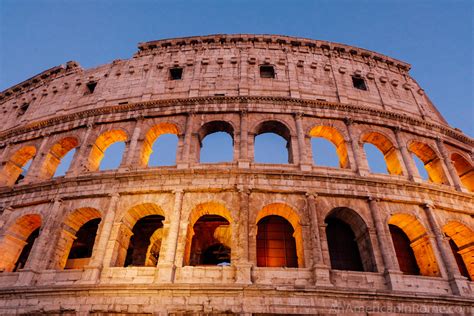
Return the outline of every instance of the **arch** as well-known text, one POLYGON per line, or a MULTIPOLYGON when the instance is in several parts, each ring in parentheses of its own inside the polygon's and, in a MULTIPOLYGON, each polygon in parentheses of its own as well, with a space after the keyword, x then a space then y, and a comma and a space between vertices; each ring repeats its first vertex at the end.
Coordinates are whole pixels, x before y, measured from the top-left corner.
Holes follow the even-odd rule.
POLYGON ((473 230, 464 224, 457 221, 449 221, 442 229, 445 234, 449 237, 456 247, 451 246, 461 274, 467 277, 471 280, 474 280, 474 234, 473 230), (463 269, 462 265, 463 263, 467 271, 467 275, 463 273, 463 269), (460 258, 463 262, 458 262, 460 258), (460 257, 456 256, 457 253, 460 257))
POLYGON ((397 154, 397 150, 390 139, 386 136, 378 132, 369 132, 362 135, 361 140, 362 142, 371 144, 378 148, 383 154, 387 169, 389 174, 396 175, 402 175, 403 173, 401 165, 397 154))
POLYGON ((94 237, 90 240, 85 235, 83 241, 89 241, 87 252, 91 254, 95 241, 98 225, 102 216, 100 211, 91 207, 84 207, 73 210, 65 219, 63 223, 55 253, 55 257, 53 260, 55 269, 78 269, 83 267, 89 263, 90 256, 86 257, 80 255, 76 256, 74 255, 70 257, 72 250, 77 247, 77 242, 74 246, 76 240, 81 241, 81 238, 78 240, 84 233, 83 232, 78 236, 79 231, 88 223, 95 220, 99 220, 91 223, 82 230, 87 229, 87 233, 93 233, 94 237))
POLYGON ((124 265, 147 266, 158 259, 159 252, 155 252, 156 248, 161 248, 161 240, 156 239, 161 235, 153 235, 157 230, 162 228, 165 217, 165 211, 158 205, 153 203, 145 202, 134 206, 127 210, 121 218, 117 238, 115 241, 112 266, 123 267, 124 265), (149 257, 153 255, 153 258, 149 257))
POLYGON ((56 170, 60 163, 62 158, 71 150, 75 148, 79 145, 78 139, 74 137, 67 137, 60 140, 54 144, 46 155, 43 165, 40 170, 39 177, 41 179, 48 179, 53 177, 56 171, 56 170))
MULTIPOLYGON (((402 213, 398 213, 391 216, 387 224, 398 227, 406 237, 413 252, 420 274, 426 276, 440 276, 440 270, 429 237, 425 228, 417 218, 410 214, 402 213)), ((397 246, 400 235, 400 231, 395 232, 393 227, 390 232, 391 234, 400 268, 406 265, 402 261, 404 257, 411 256, 400 246, 397 250, 397 246)), ((406 273, 410 273, 410 271, 402 271, 406 273)))
POLYGON ((298 258, 296 248, 296 242, 294 236, 294 230, 290 223, 283 217, 275 215, 270 215, 262 218, 257 224, 257 234, 256 238, 257 244, 257 267, 283 267, 298 268, 298 258))
POLYGON ((344 270, 374 272, 377 271, 375 259, 372 246, 368 227, 366 223, 360 215, 352 209, 345 207, 339 207, 330 211, 324 220, 327 223, 326 232, 331 263, 332 268, 338 270, 344 270))
POLYGON ((28 214, 17 218, 13 224, 5 231, 0 242, 0 271, 11 272, 23 267, 27 260, 35 240, 39 234, 39 230, 42 224, 42 217, 38 214, 28 214))
POLYGON ((269 133, 275 134, 283 138, 286 142, 286 147, 288 158, 288 163, 294 163, 294 157, 293 159, 294 154, 292 150, 291 132, 288 126, 280 121, 274 120, 269 120, 259 123, 256 127, 254 133, 254 145, 256 140, 259 135, 269 133))
POLYGON ((474 192, 474 166, 468 160, 458 153, 452 153, 451 160, 460 179, 462 184, 466 187, 469 191, 474 192))
POLYGON ((184 265, 195 265, 201 263, 199 254, 205 251, 202 247, 207 248, 219 244, 221 244, 231 249, 233 248, 232 233, 232 226, 234 222, 230 212, 223 203, 211 201, 208 202, 200 203, 193 208, 189 216, 188 229, 186 236, 184 255, 184 265), (203 233, 199 226, 195 227, 197 223, 201 226, 208 227, 204 242, 201 242, 200 238, 204 238, 199 234, 203 233), (201 219, 202 225, 198 223, 201 219))
POLYGON ((147 215, 147 216, 140 218, 135 224, 132 229, 132 234, 128 246, 124 266, 155 266, 157 265, 161 248, 161 238, 163 235, 163 223, 164 217, 160 215, 147 215))
POLYGON ((205 138, 210 135, 215 133, 222 132, 226 133, 231 137, 232 141, 232 157, 231 161, 233 160, 234 154, 234 128, 229 122, 217 120, 215 121, 208 122, 202 125, 197 134, 198 135, 198 139, 200 150, 196 152, 198 156, 197 159, 199 162, 201 159, 201 152, 203 148, 203 143, 205 138))
POLYGON ((319 125, 312 128, 309 133, 309 137, 320 137, 326 139, 335 145, 337 154, 339 158, 339 162, 340 168, 349 168, 349 164, 347 148, 346 142, 344 138, 340 132, 334 127, 328 126, 319 125))
POLYGON ((114 143, 119 142, 125 142, 128 140, 128 136, 126 132, 122 130, 118 129, 116 130, 112 130, 102 133, 96 140, 92 146, 88 161, 89 165, 89 171, 97 171, 103 158, 104 158, 104 154, 107 148, 114 143))
POLYGON ((148 166, 149 160, 151 155, 153 151, 152 149, 153 145, 158 138, 162 135, 167 134, 173 134, 179 136, 179 132, 178 128, 175 124, 171 123, 163 122, 165 123, 160 123, 150 128, 146 134, 143 142, 143 146, 141 151, 140 160, 142 166, 148 166))
POLYGON ((33 146, 24 146, 15 152, 6 162, 4 168, 3 166, 2 174, 0 179, 1 183, 7 186, 11 186, 15 184, 22 176, 23 168, 36 154, 36 148, 33 146))
POLYGON ((304 248, 302 232, 302 228, 300 222, 300 218, 296 211, 291 207, 286 204, 282 203, 273 203, 265 206, 261 209, 257 216, 255 224, 258 224, 264 218, 268 216, 278 216, 283 218, 288 221, 291 225, 294 231, 293 236, 295 240, 296 246, 296 250, 298 265, 300 268, 304 267, 304 248))
POLYGON ((429 181, 436 183, 443 184, 449 184, 443 169, 442 162, 434 150, 428 145, 424 143, 417 141, 413 141, 409 143, 408 149, 422 161, 428 174, 429 181))

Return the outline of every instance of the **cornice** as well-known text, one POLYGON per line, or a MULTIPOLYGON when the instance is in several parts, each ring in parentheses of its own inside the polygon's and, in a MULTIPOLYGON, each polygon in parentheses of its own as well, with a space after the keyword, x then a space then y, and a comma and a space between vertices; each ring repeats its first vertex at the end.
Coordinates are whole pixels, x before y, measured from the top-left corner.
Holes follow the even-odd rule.
MULTIPOLYGON (((366 106, 324 101, 313 100, 285 97, 261 96, 209 96, 207 97, 199 97, 156 100, 109 106, 87 110, 65 115, 55 117, 45 120, 35 122, 19 127, 8 130, 0 133, 0 141, 4 141, 9 138, 56 125, 79 120, 110 114, 122 113, 159 108, 171 107, 175 108, 175 114, 187 113, 188 111, 178 108, 180 106, 190 106, 214 104, 230 104, 241 105, 274 103, 287 105, 289 104, 298 105, 314 109, 327 109, 359 114, 368 114, 372 116, 388 119, 396 122, 395 126, 400 126, 400 123, 404 123, 414 126, 420 126, 429 130, 433 130, 466 144, 473 146, 474 140, 460 132, 447 126, 424 121, 403 113, 398 113, 366 106)), ((165 115, 171 115, 168 111, 165 115)))
POLYGON ((407 63, 376 52, 344 44, 326 41, 297 37, 279 35, 257 34, 216 34, 212 35, 164 39, 140 43, 138 45, 139 50, 134 57, 138 57, 164 51, 180 49, 190 45, 193 49, 210 47, 234 45, 238 47, 243 46, 255 45, 257 43, 272 45, 277 45, 283 48, 304 48, 310 51, 317 49, 324 51, 330 51, 336 54, 344 54, 357 55, 393 66, 405 72, 410 71, 411 65, 407 63))

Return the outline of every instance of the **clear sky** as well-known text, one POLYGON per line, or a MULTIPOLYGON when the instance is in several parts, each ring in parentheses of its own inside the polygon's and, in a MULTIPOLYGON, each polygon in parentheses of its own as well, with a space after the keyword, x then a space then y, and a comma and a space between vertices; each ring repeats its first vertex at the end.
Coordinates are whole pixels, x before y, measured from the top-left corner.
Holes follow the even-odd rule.
POLYGON ((86 69, 121 58, 130 58, 137 49, 137 43, 164 38, 221 33, 269 33, 304 37, 339 42, 368 49, 385 54, 412 64, 411 74, 425 90, 431 99, 451 125, 460 129, 470 136, 474 135, 473 78, 473 0, 339 0, 316 1, 241 0, 189 1, 57 0, 0 0, 0 91, 5 89, 46 69, 75 59, 86 69))

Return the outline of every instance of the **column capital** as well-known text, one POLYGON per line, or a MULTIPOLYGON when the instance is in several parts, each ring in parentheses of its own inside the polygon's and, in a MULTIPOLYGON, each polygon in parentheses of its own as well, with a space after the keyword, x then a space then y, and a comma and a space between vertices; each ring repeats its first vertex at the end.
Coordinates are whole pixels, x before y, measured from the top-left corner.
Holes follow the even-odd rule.
POLYGON ((250 187, 242 185, 238 185, 237 184, 236 189, 239 193, 243 193, 247 195, 250 195, 252 190, 252 187, 250 187))
POLYGON ((422 205, 424 209, 431 210, 429 211, 433 210, 434 206, 434 202, 429 200, 425 201, 424 201, 422 205))
POLYGON ((344 123, 349 126, 350 124, 351 126, 354 122, 354 120, 352 118, 348 117, 344 118, 344 123))
POLYGON ((112 192, 114 193, 109 193, 107 196, 111 198, 116 198, 120 197, 120 194, 117 192, 112 192))
POLYGON ((374 202, 380 202, 381 199, 375 196, 370 196, 370 195, 366 197, 366 198, 369 203, 374 202))
POLYGON ((315 199, 319 196, 318 193, 311 191, 307 191, 306 193, 305 191, 305 196, 308 198, 315 199))
POLYGON ((89 129, 93 129, 95 126, 96 125, 95 122, 88 122, 86 125, 87 128, 89 129))
POLYGON ((184 189, 180 188, 176 188, 178 189, 173 189, 172 192, 174 194, 182 194, 184 193, 184 189))
POLYGON ((295 119, 301 119, 305 115, 303 111, 299 111, 295 113, 294 114, 295 119))

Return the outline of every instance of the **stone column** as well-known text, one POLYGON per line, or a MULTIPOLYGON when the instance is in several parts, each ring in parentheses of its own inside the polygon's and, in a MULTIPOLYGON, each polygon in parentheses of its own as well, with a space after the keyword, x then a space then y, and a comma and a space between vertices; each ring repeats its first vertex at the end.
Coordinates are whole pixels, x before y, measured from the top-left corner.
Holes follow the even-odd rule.
POLYGON ((369 196, 368 201, 370 210, 377 234, 377 238, 383 261, 384 265, 385 271, 399 270, 398 266, 395 264, 394 260, 396 260, 396 254, 391 246, 392 241, 386 230, 386 226, 383 222, 380 214, 381 212, 378 206, 378 201, 380 200, 370 197, 369 196))
POLYGON ((241 284, 251 284, 251 274, 252 264, 249 260, 249 202, 251 193, 250 189, 243 187, 238 188, 239 200, 239 213, 237 225, 237 251, 237 259, 234 265, 236 268, 236 278, 235 282, 241 284))
POLYGON ((401 153, 402 159, 402 161, 408 174, 407 175, 408 179, 415 182, 421 182, 421 178, 419 175, 413 160, 408 150, 406 143, 401 139, 400 134, 400 128, 395 128, 394 131, 395 136, 398 148, 399 148, 401 153))
MULTIPOLYGON (((454 295, 465 295, 464 288, 467 286, 465 278, 461 276, 458 267, 451 249, 449 243, 449 238, 445 237, 442 233, 441 227, 438 223, 434 214, 433 204, 429 203, 426 203, 423 208, 427 216, 430 228, 434 235, 434 238, 443 264, 446 270, 447 277, 454 295)), ((439 264, 441 269, 441 262, 437 264, 439 264)))
POLYGON ((245 109, 241 111, 240 118, 240 155, 238 163, 239 168, 249 168, 250 166, 250 161, 248 153, 248 149, 249 145, 248 140, 248 114, 246 110, 245 109))
MULTIPOLYGON (((326 224, 322 230, 320 224, 320 216, 318 216, 316 205, 317 194, 313 192, 306 192, 306 198, 307 210, 310 220, 310 229, 312 233, 311 235, 312 237, 311 242, 313 250, 312 255, 313 261, 312 263, 313 277, 317 286, 332 286, 330 279, 330 267, 324 259, 323 253, 323 249, 321 233, 325 230, 326 224)), ((327 242, 325 238, 326 247, 327 249, 327 242)))
POLYGON ((28 184, 37 181, 39 177, 41 168, 42 168, 48 153, 46 146, 48 142, 48 136, 50 135, 44 135, 40 145, 37 152, 36 153, 28 170, 25 177, 21 182, 24 184, 28 184))
POLYGON ((169 222, 168 233, 166 239, 166 244, 165 253, 161 255, 159 261, 157 274, 155 278, 155 282, 162 283, 173 283, 176 268, 175 261, 178 242, 180 224, 181 220, 181 216, 182 206, 184 196, 184 192, 181 188, 174 191, 175 198, 174 202, 173 211, 170 215, 169 222))
POLYGON ((40 233, 38 237, 35 241, 32 248, 28 259, 24 267, 21 271, 20 275, 16 284, 25 286, 31 284, 37 274, 41 271, 46 269, 50 261, 56 245, 53 232, 57 229, 62 218, 60 214, 60 209, 62 201, 59 197, 53 201, 52 205, 44 219, 44 223, 40 229, 40 233))
POLYGON ((306 135, 305 136, 302 120, 302 118, 304 114, 301 112, 296 114, 295 113, 294 119, 295 117, 295 121, 297 132, 298 145, 300 161, 300 167, 302 171, 309 171, 312 169, 312 165, 309 159, 308 158, 305 139, 306 135))
POLYGON ((443 162, 447 169, 454 185, 455 189, 462 192, 468 192, 468 190, 464 188, 459 177, 457 172, 449 156, 445 146, 444 143, 441 138, 437 137, 437 146, 439 150, 442 157, 443 162))
POLYGON ((96 238, 96 243, 94 244, 93 251, 91 258, 88 265, 84 267, 85 270, 83 274, 82 279, 83 283, 94 283, 99 280, 100 272, 104 265, 104 260, 107 249, 107 245, 109 241, 110 237, 116 214, 117 204, 119 200, 120 196, 118 193, 112 193, 110 197, 109 203, 104 217, 100 226, 100 230, 97 232, 98 238, 96 238))
POLYGON ((191 162, 190 158, 190 154, 193 132, 193 123, 195 115, 195 113, 191 112, 190 111, 186 120, 186 124, 184 140, 184 145, 181 154, 179 155, 181 158, 179 162, 177 164, 177 168, 179 169, 188 168, 191 162))
POLYGON ((136 118, 136 120, 132 136, 124 153, 124 157, 120 165, 120 168, 125 168, 131 170, 141 166, 139 161, 137 160, 140 155, 140 149, 142 149, 137 146, 142 129, 143 123, 143 116, 141 116, 136 118))
POLYGON ((354 129, 352 119, 346 119, 345 122, 346 126, 350 139, 352 151, 354 156, 355 170, 360 176, 366 176, 369 172, 367 161, 362 158, 361 151, 363 149, 356 136, 356 133, 354 129))
POLYGON ((91 123, 87 124, 87 129, 82 139, 80 146, 78 146, 75 154, 70 166, 69 170, 66 172, 65 177, 70 178, 76 177, 86 170, 88 163, 88 155, 90 154, 90 150, 92 147, 91 141, 92 143, 93 141, 91 138, 93 134, 94 128, 94 124, 91 123))

